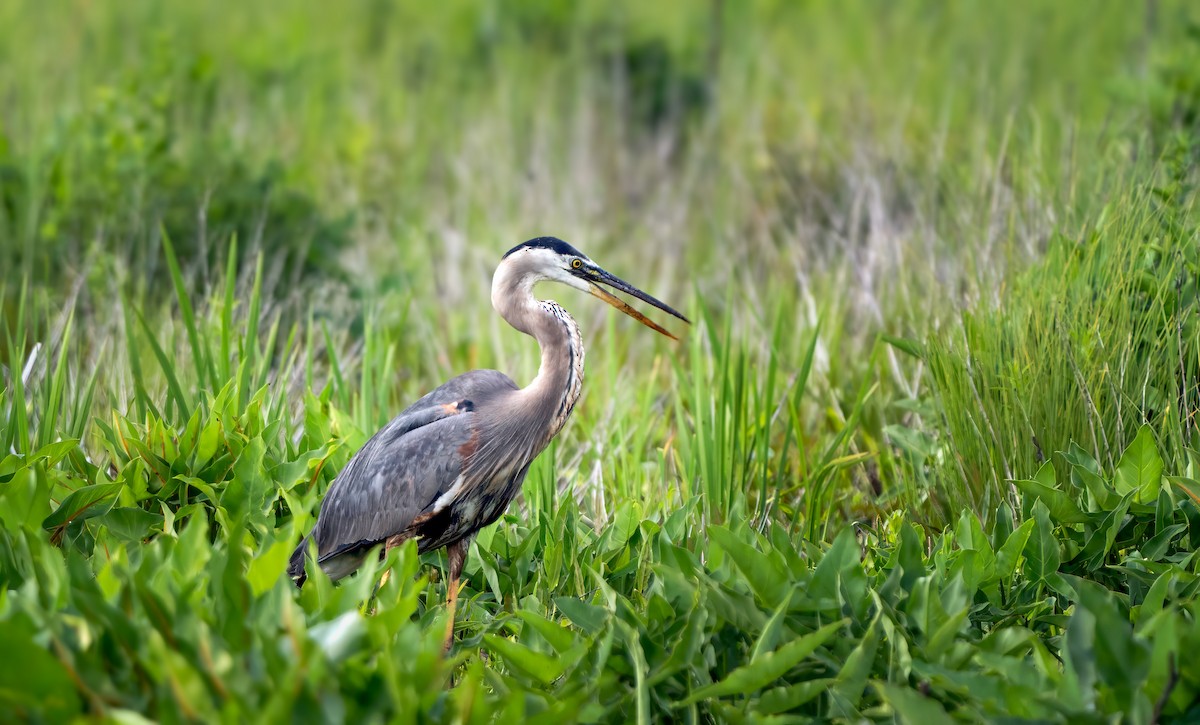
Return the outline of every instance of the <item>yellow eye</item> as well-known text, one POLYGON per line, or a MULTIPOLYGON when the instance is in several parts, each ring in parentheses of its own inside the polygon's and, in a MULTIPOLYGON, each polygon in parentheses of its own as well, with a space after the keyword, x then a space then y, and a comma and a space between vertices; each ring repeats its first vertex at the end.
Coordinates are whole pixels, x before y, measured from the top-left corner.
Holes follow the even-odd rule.
POLYGON ((582 262, 579 258, 574 258, 571 263, 572 268, 577 269, 582 268, 582 262))

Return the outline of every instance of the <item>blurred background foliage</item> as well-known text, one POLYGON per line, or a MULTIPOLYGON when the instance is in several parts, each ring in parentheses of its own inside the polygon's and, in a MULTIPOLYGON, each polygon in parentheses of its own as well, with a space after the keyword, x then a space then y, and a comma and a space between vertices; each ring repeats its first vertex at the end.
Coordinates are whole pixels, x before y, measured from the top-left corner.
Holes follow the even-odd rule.
POLYGON ((389 0, 168 3, 18 0, 0 5, 0 644, 0 714, 28 719, 301 719, 806 721, 812 719, 1184 720, 1196 714, 1197 590, 1200 261, 1195 203, 1200 132, 1200 13, 1188 2, 629 2, 417 3, 389 0), (587 386, 572 423, 533 468, 519 504, 472 546, 456 651, 442 659, 440 557, 398 551, 390 583, 372 600, 377 567, 336 588, 318 578, 300 594, 282 576, 286 553, 313 520, 321 493, 365 438, 411 400, 459 371, 494 366, 525 382, 537 366, 530 341, 501 323, 489 308, 489 275, 505 249, 536 234, 561 235, 611 270, 685 310, 696 322, 679 346, 654 339, 584 300, 561 298, 581 322, 589 351, 587 386))

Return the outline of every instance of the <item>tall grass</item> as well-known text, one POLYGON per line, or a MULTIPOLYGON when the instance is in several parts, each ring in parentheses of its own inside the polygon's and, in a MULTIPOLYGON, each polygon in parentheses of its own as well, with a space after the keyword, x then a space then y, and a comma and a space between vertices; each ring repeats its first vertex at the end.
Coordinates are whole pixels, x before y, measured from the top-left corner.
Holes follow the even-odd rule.
POLYGON ((1183 719, 1195 714, 1197 479, 1195 132, 1186 3, 839 4, 753 3, 409 4, 364 0, 349 3, 79 4, 70 13, 28 1, 0 8, 0 472, 0 644, 25 671, 0 663, 0 713, 5 717, 211 719, 709 720, 1082 718, 1183 719), (584 395, 570 424, 531 469, 519 502, 471 545, 454 652, 441 656, 443 556, 403 548, 337 587, 318 575, 299 593, 283 575, 287 551, 311 525, 324 490, 369 435, 412 399, 462 370, 495 366, 524 384, 537 370, 533 344, 490 312, 488 279, 503 249, 542 232, 564 236, 607 268, 677 306, 696 322, 675 345, 584 299, 546 288, 580 320, 589 354, 584 395))
POLYGON ((1061 474, 1068 469, 1065 459, 1052 455, 1077 443, 1110 471, 1143 424, 1149 423, 1169 462, 1186 465, 1185 446, 1196 444, 1196 414, 1200 381, 1195 332, 1198 237, 1193 173, 1188 149, 1182 149, 1145 180, 1119 190, 1092 223, 1071 233, 1065 231, 1052 241, 1042 262, 1014 282, 1002 306, 966 316, 963 326, 931 340, 928 359, 947 423, 948 447, 955 461, 946 466, 950 510, 966 503, 989 508, 1004 495, 1007 483, 1051 458, 1061 474))

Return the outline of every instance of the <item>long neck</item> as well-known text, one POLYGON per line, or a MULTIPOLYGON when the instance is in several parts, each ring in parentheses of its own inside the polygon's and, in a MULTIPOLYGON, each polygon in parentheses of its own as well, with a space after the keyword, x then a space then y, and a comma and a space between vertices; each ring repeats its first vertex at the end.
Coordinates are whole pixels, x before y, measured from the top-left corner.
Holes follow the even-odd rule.
POLYGON ((584 350, 578 324, 560 305, 551 301, 540 301, 533 298, 531 285, 520 281, 512 285, 493 284, 493 305, 505 320, 516 329, 535 338, 541 349, 541 361, 537 375, 526 387, 515 393, 514 410, 525 418, 528 424, 544 431, 543 446, 561 430, 581 394, 584 368, 584 350))
POLYGON ((533 400, 538 408, 550 414, 548 435, 550 439, 560 431, 581 395, 584 367, 584 350, 578 325, 566 310, 553 301, 539 301, 543 318, 534 330, 541 349, 541 360, 537 377, 522 391, 533 400))

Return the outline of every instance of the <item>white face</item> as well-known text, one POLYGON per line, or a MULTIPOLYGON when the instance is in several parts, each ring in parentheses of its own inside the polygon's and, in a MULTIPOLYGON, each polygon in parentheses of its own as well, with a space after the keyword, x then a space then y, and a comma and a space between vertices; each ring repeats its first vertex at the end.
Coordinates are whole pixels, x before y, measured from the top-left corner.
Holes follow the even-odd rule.
POLYGON ((497 270, 498 274, 514 275, 518 278, 523 277, 528 280, 530 286, 541 280, 558 282, 582 291, 589 291, 588 282, 572 274, 570 270, 575 261, 588 262, 586 257, 563 256, 549 249, 532 247, 519 250, 505 259, 497 270))

